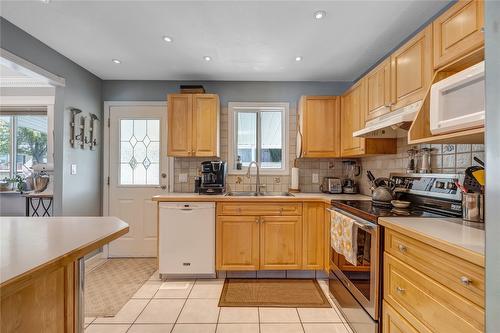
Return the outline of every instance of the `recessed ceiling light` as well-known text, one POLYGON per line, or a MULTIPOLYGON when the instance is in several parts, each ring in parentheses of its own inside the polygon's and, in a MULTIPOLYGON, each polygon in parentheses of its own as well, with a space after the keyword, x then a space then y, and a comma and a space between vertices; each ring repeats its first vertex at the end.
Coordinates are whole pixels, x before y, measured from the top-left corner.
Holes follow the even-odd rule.
POLYGON ((46 4, 50 2, 50 0, 40 0, 41 2, 46 3, 46 4))
POLYGON ((209 61, 210 61, 213 59, 209 56, 204 56, 203 59, 208 62, 209 61))
POLYGON ((319 10, 314 13, 314 18, 319 20, 320 19, 324 18, 326 16, 326 12, 323 10, 319 10))
POLYGON ((302 61, 303 58, 301 56, 297 56, 295 59, 295 61, 299 62, 302 61))
POLYGON ((121 61, 117 59, 112 59, 112 62, 116 64, 121 64, 121 61))
POLYGON ((169 36, 163 36, 163 40, 166 42, 173 42, 173 38, 169 36))

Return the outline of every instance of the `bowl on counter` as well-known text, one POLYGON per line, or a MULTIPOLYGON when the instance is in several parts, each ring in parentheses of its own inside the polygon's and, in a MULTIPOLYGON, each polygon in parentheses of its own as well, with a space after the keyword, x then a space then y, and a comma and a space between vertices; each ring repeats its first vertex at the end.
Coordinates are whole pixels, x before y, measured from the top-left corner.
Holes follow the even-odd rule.
POLYGON ((392 200, 391 203, 394 207, 402 209, 407 208, 410 206, 411 202, 407 201, 397 200, 392 200))

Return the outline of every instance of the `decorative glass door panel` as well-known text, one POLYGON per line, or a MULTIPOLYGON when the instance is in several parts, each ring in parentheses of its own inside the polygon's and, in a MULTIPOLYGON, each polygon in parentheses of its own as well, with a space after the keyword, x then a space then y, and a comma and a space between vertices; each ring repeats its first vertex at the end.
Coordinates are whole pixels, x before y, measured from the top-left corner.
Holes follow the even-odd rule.
POLYGON ((121 119, 120 122, 120 185, 149 185, 156 186, 160 184, 160 180, 159 176, 160 170, 160 119, 121 119))

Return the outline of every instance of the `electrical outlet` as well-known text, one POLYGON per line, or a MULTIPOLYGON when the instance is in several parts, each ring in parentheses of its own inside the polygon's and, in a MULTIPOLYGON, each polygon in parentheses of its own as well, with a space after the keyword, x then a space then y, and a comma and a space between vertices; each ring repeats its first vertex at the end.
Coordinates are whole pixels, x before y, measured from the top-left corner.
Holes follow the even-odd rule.
POLYGON ((76 175, 77 173, 77 165, 75 164, 71 164, 71 170, 70 174, 72 175, 76 175))
POLYGON ((188 179, 188 174, 184 173, 180 173, 182 174, 179 174, 179 182, 182 183, 187 183, 188 179))
POLYGON ((317 173, 313 173, 312 176, 312 183, 316 184, 319 183, 319 175, 317 173))

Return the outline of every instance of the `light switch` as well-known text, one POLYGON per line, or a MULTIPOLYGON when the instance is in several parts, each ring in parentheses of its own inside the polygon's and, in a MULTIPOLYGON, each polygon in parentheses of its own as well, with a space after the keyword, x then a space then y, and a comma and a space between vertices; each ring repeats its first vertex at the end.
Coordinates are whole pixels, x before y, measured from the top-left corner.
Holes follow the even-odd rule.
POLYGON ((188 174, 184 173, 180 173, 182 174, 179 174, 179 182, 182 183, 186 183, 188 180, 188 174))
POLYGON ((77 165, 75 164, 71 164, 71 175, 76 175, 77 173, 77 165))
POLYGON ((319 177, 317 173, 313 173, 312 176, 312 183, 316 184, 319 183, 319 177))

